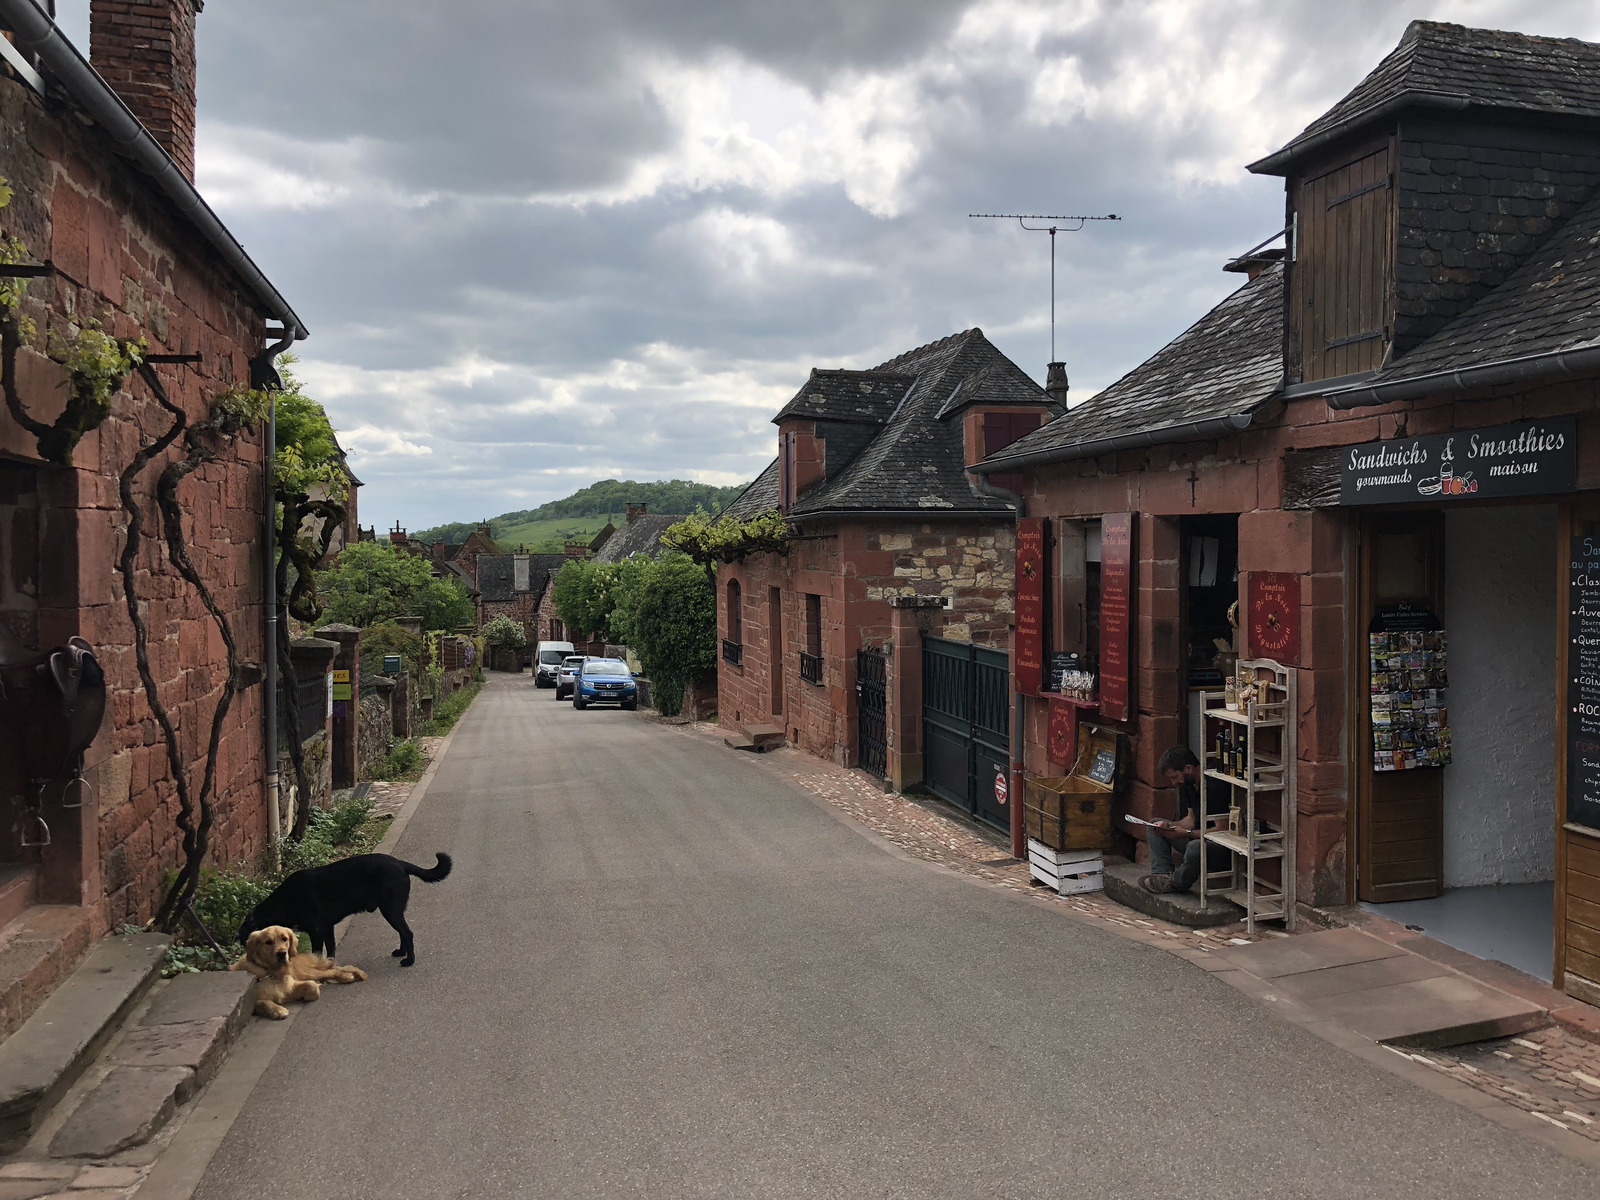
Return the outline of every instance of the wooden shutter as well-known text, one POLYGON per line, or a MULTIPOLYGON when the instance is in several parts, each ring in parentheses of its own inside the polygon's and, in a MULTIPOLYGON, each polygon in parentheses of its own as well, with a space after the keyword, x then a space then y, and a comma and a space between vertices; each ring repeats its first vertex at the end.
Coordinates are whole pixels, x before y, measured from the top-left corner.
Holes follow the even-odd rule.
MULTIPOLYGON (((985 457, 991 456, 1039 427, 1043 420, 1043 412, 993 412, 984 414, 983 422, 984 450, 985 457)), ((1014 492, 1019 491, 1023 485, 1023 477, 1019 472, 989 476, 995 486, 1014 492)))
POLYGON ((1395 224, 1390 150, 1387 146, 1336 169, 1299 183, 1296 210, 1296 241, 1292 291, 1303 382, 1376 369, 1381 363, 1392 335, 1391 268, 1395 224))

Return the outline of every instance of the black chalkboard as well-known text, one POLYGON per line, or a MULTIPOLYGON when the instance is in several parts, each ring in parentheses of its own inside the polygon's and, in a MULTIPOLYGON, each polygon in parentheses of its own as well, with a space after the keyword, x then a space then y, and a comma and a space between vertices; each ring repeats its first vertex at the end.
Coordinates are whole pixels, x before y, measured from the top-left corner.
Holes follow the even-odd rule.
POLYGON ((1600 536, 1581 536, 1572 539, 1569 582, 1567 726, 1567 776, 1566 821, 1600 830, 1600 536))

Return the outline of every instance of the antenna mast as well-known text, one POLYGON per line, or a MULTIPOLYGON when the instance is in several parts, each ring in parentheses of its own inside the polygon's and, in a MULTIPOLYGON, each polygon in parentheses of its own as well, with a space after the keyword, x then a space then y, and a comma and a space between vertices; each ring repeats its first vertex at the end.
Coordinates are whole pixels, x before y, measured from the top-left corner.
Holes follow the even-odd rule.
POLYGON ((1122 219, 1114 213, 1102 216, 1031 214, 986 214, 970 213, 968 218, 983 219, 1016 219, 1023 230, 1047 232, 1050 236, 1051 280, 1051 362, 1056 362, 1055 328, 1056 284, 1056 270, 1055 239, 1058 232, 1075 232, 1081 230, 1088 221, 1117 221, 1122 219), (1025 223, 1029 220, 1053 222, 1047 226, 1030 226, 1025 223), (1059 225, 1054 222, 1071 222, 1071 225, 1059 225))

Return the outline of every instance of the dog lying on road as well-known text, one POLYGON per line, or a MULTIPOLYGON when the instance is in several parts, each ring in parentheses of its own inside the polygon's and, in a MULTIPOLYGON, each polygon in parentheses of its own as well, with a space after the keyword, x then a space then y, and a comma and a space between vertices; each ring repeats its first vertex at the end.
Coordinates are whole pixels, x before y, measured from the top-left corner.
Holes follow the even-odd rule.
POLYGON ((298 953, 298 938, 293 930, 281 925, 273 925, 251 933, 245 943, 245 955, 230 966, 230 970, 247 972, 258 979, 255 1014, 264 1017, 281 1020, 288 1016, 286 1001, 312 1002, 319 998, 321 981, 348 983, 365 980, 367 976, 361 969, 351 966, 341 966, 319 955, 298 953))
POLYGON ((245 944, 252 933, 270 925, 283 925, 308 932, 314 953, 331 955, 335 954, 335 925, 355 912, 378 910, 401 938, 401 946, 391 953, 407 968, 415 962, 413 935, 405 920, 412 875, 427 883, 439 882, 450 873, 452 862, 450 855, 440 852, 434 867, 425 869, 387 854, 361 855, 292 873, 252 911, 240 927, 238 940, 245 944))

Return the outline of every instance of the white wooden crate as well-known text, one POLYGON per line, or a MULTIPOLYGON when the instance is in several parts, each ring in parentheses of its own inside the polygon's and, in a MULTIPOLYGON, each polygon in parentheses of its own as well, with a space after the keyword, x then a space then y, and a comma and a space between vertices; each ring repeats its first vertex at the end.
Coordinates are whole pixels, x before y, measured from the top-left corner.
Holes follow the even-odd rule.
POLYGON ((1104 885, 1104 865, 1102 851, 1057 851, 1030 838, 1028 845, 1030 871, 1033 878, 1050 886, 1063 896, 1102 890, 1104 885))

